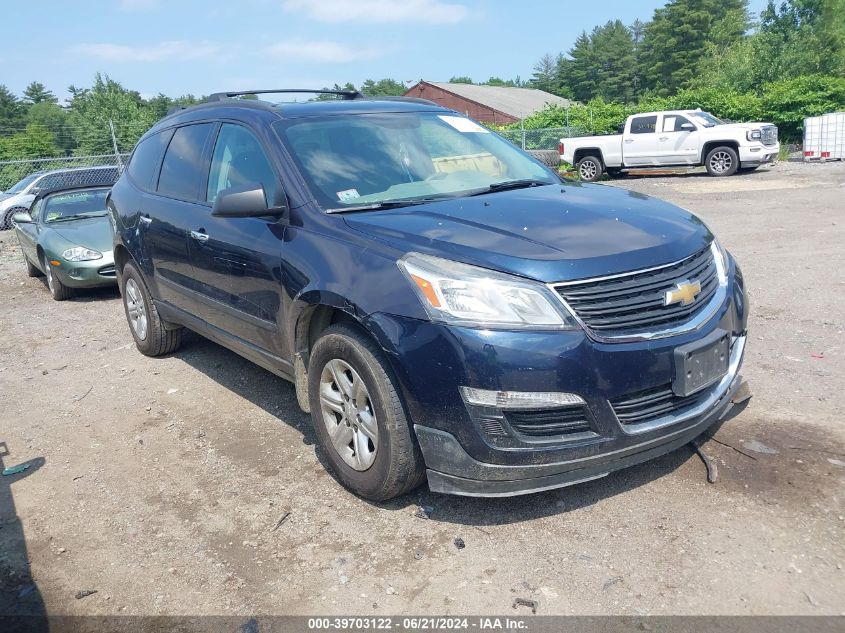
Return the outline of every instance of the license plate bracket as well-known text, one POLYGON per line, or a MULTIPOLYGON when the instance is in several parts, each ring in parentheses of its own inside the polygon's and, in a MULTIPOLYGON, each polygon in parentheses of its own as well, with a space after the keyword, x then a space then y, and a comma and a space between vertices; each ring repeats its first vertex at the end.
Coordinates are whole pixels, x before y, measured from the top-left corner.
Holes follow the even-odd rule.
POLYGON ((674 352, 675 370, 675 377, 672 384, 673 392, 679 396, 689 396, 715 383, 727 374, 729 366, 730 346, 730 334, 723 330, 717 330, 703 340, 677 347, 674 352))

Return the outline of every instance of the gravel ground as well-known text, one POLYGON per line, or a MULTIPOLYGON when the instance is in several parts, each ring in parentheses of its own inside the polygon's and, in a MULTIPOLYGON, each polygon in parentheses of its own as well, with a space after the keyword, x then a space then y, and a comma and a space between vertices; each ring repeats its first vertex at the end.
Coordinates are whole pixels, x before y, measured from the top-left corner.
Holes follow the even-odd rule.
POLYGON ((719 467, 718 483, 707 484, 704 466, 689 448, 584 485, 536 495, 501 500, 465 499, 432 494, 425 488, 391 503, 371 504, 348 494, 323 470, 308 417, 297 408, 292 386, 210 342, 194 336, 172 357, 150 360, 133 349, 117 290, 88 292, 65 304, 52 302, 41 279, 27 279, 12 232, 0 232, 0 441, 7 445, 3 466, 34 460, 28 472, 0 479, 0 608, 44 609, 51 614, 429 614, 530 613, 511 609, 516 597, 537 600, 539 614, 837 614, 843 611, 845 548, 845 433, 842 428, 845 369, 843 293, 845 289, 845 164, 788 164, 722 180, 697 175, 629 178, 613 185, 665 198, 699 213, 741 262, 751 293, 750 345, 744 371, 756 395, 702 446, 719 467), (429 520, 414 516, 419 504, 433 507, 429 520))

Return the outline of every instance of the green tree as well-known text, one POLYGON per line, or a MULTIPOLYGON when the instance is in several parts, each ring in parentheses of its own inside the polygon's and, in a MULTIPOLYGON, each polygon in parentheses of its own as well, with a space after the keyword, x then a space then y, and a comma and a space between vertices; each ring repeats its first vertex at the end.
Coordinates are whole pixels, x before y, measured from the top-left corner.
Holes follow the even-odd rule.
POLYGON ((34 159, 57 156, 59 151, 52 133, 45 126, 35 123, 26 124, 25 130, 4 138, 0 138, 0 159, 4 160, 25 159, 34 159))
POLYGON ((560 87, 557 74, 558 60, 550 54, 546 54, 534 65, 532 77, 528 82, 529 86, 541 90, 554 94, 560 94, 560 87))
POLYGON ((454 76, 449 80, 449 83, 474 84, 473 80, 467 76, 454 76))
POLYGON ((39 82, 34 81, 29 84, 23 93, 24 97, 23 102, 30 105, 44 103, 56 103, 59 101, 52 92, 39 82))
POLYGON ((0 85, 0 129, 6 129, 19 127, 24 124, 25 110, 23 105, 14 93, 13 93, 4 85, 0 85))
POLYGON ((579 101, 587 101, 596 95, 598 82, 598 65, 591 37, 584 31, 578 37, 568 52, 568 58, 563 59, 559 65, 560 71, 560 82, 568 88, 574 98, 579 101))
POLYGON ((665 7, 657 9, 651 22, 646 25, 640 57, 640 73, 643 79, 644 88, 653 90, 660 95, 669 95, 691 85, 696 78, 701 61, 711 50, 713 46, 722 47, 740 38, 748 29, 750 23, 746 0, 670 0, 665 7))
POLYGON ((43 101, 27 107, 26 118, 27 123, 37 125, 46 129, 53 135, 55 144, 63 155, 70 154, 76 145, 76 140, 69 125, 67 112, 57 104, 47 101, 43 101))
POLYGON ((361 92, 369 96, 403 96, 407 90, 403 83, 390 78, 386 78, 376 81, 368 78, 361 86, 361 92))
POLYGON ((145 106, 139 98, 137 92, 126 90, 121 84, 105 75, 97 73, 92 88, 76 92, 70 103, 70 122, 77 136, 78 146, 74 153, 81 155, 113 153, 113 148, 109 122, 113 122, 119 149, 123 151, 129 151, 138 139, 156 120, 155 114, 151 108, 145 106))

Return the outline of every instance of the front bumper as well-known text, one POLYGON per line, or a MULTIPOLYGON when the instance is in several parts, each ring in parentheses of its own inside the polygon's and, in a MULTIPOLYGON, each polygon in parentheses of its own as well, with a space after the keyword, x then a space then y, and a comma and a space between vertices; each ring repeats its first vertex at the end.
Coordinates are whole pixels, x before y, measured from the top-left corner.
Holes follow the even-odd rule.
POLYGON ((66 261, 60 257, 52 257, 52 261, 59 261, 60 265, 50 267, 53 273, 64 286, 76 288, 84 288, 115 285, 117 281, 113 256, 112 252, 106 252, 101 259, 77 262, 66 261))
POLYGON ((555 463, 514 465, 492 464, 481 462, 468 455, 454 436, 447 432, 415 425, 416 434, 426 462, 429 487, 432 491, 457 495, 495 497, 532 493, 571 485, 603 477, 613 471, 635 465, 667 453, 688 443, 725 415, 731 406, 731 400, 743 382, 739 370, 744 355, 745 341, 744 335, 734 342, 729 372, 695 408, 663 423, 664 432, 645 441, 631 443, 621 448, 585 457, 576 457, 555 463))
POLYGON ((761 143, 755 143, 754 145, 742 146, 739 149, 739 156, 741 167, 749 167, 772 163, 776 161, 779 155, 780 149, 779 143, 772 145, 765 145, 761 143))
MULTIPOLYGON (((748 304, 741 273, 731 259, 726 298, 714 315, 696 330, 663 338, 623 342, 602 342, 591 338, 585 331, 544 332, 538 331, 509 332, 456 327, 380 313, 370 315, 365 323, 385 351, 398 382, 426 462, 430 486, 433 491, 479 496, 499 496, 532 492, 577 483, 656 457, 688 442, 724 415, 742 382, 739 374, 745 348, 748 304), (578 433, 530 437, 519 430, 519 424, 505 412, 501 425, 468 406, 461 397, 460 386, 483 390, 521 392, 566 392, 583 398, 583 411, 590 427, 578 433), (731 349, 728 373, 717 383, 649 417, 623 419, 638 394, 666 388, 676 375, 676 348, 730 334, 731 349)), ((557 411, 542 411, 556 418, 557 411)))

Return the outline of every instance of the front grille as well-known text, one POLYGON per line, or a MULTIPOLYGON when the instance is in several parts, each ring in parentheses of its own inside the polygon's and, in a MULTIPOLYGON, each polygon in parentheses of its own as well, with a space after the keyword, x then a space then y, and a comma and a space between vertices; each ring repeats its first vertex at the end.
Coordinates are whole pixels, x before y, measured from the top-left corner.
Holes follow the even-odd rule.
POLYGON ((115 267, 114 265, 108 265, 98 269, 98 274, 102 276, 106 276, 111 277, 116 276, 115 267))
POLYGON ((764 126, 761 131, 761 139, 764 145, 769 146, 777 144, 778 140, 778 131, 777 127, 773 126, 764 126))
POLYGON ((716 294, 719 284, 716 264, 710 246, 677 263, 646 271, 637 271, 611 278, 561 284, 556 287, 557 291, 587 327, 606 336, 616 335, 657 328, 666 329, 683 324, 696 314, 716 294), (676 304, 664 306, 666 292, 675 288, 677 283, 685 280, 701 282, 701 291, 689 305, 676 304))
POLYGON ((678 396, 672 391, 671 384, 669 384, 625 395, 624 397, 609 401, 620 422, 624 425, 638 424, 651 421, 669 414, 673 414, 698 403, 706 394, 700 392, 687 396, 678 396))
POLYGON ((505 416, 508 422, 514 430, 523 435, 533 437, 545 437, 577 434, 587 432, 593 432, 585 407, 579 406, 551 410, 547 409, 528 411, 522 410, 518 411, 514 410, 505 412, 505 416))

